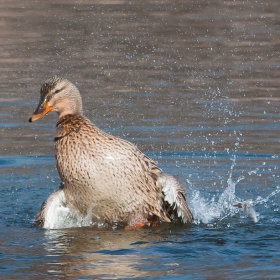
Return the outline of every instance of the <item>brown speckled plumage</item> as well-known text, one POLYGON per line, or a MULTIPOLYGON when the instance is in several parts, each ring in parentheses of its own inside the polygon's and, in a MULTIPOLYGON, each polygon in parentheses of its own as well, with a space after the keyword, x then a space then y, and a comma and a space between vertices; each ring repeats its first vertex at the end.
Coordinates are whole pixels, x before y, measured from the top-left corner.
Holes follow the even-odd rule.
MULTIPOLYGON (((91 123, 88 119, 83 116, 79 93, 75 86, 66 80, 59 78, 53 78, 43 84, 41 91, 41 102, 46 101, 46 96, 52 96, 47 99, 48 106, 60 115, 56 126, 55 143, 55 152, 58 170, 62 183, 61 191, 64 191, 67 204, 79 212, 83 216, 92 214, 92 221, 116 222, 123 222, 131 224, 136 219, 146 221, 150 218, 168 222, 178 218, 176 205, 180 205, 186 217, 185 221, 191 222, 193 218, 185 199, 186 194, 185 190, 171 175, 163 174, 153 161, 146 156, 131 143, 103 132, 91 123), (175 192, 176 201, 172 206, 165 198, 166 194, 163 190, 163 186, 167 184, 167 193, 171 182, 172 196, 175 192), (73 100, 77 103, 76 107, 68 104, 74 104, 73 100)), ((37 220, 43 220, 43 215, 39 213, 37 220)))

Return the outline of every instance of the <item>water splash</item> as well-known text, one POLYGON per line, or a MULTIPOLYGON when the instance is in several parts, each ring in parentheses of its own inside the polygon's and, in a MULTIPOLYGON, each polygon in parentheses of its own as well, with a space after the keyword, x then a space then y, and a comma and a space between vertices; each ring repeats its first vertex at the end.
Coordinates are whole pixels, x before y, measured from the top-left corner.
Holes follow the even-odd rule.
POLYGON ((254 209, 255 206, 269 200, 273 196, 280 192, 280 188, 273 192, 265 198, 258 197, 255 201, 251 200, 247 200, 245 201, 235 195, 235 186, 245 178, 241 175, 235 182, 232 178, 233 171, 236 164, 236 157, 235 155, 231 158, 232 162, 229 177, 227 181, 227 187, 219 196, 215 195, 209 199, 204 198, 199 191, 194 191, 190 202, 192 206, 196 224, 204 223, 209 224, 214 221, 218 223, 227 218, 239 214, 240 218, 251 218, 256 224, 258 221, 258 215, 254 209))

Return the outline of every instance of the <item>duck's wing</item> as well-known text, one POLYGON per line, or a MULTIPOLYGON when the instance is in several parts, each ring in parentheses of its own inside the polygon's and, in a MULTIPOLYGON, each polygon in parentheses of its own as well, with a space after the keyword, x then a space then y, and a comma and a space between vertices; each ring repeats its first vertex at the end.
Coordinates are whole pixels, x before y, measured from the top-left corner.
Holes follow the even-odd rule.
POLYGON ((160 168, 156 164, 153 160, 148 157, 135 147, 134 153, 136 157, 141 163, 142 167, 142 171, 148 176, 149 180, 145 186, 145 187, 149 186, 149 193, 147 196, 154 202, 149 211, 159 217, 163 221, 169 222, 173 220, 173 216, 177 217, 185 223, 191 223, 194 219, 191 211, 186 201, 186 191, 184 187, 172 176, 168 174, 162 172, 160 168))
POLYGON ((36 226, 40 226, 44 228, 50 228, 48 229, 54 228, 55 220, 57 219, 58 211, 61 211, 64 207, 65 209, 64 205, 66 201, 64 191, 63 189, 59 188, 48 197, 42 204, 40 210, 35 219, 34 224, 36 226))
POLYGON ((50 195, 43 203, 40 210, 35 219, 34 224, 42 227, 48 229, 54 229, 69 228, 86 226, 90 226, 93 224, 92 219, 92 211, 88 211, 87 215, 83 215, 76 209, 71 205, 68 204, 66 198, 65 193, 63 188, 61 187, 50 195))
POLYGON ((184 223, 188 223, 187 222, 191 223, 194 219, 192 213, 187 204, 186 199, 186 191, 184 187, 172 176, 168 174, 162 173, 159 177, 159 182, 161 183, 162 187, 162 191, 164 194, 164 201, 168 202, 168 203, 175 212, 179 218, 181 218, 184 223))

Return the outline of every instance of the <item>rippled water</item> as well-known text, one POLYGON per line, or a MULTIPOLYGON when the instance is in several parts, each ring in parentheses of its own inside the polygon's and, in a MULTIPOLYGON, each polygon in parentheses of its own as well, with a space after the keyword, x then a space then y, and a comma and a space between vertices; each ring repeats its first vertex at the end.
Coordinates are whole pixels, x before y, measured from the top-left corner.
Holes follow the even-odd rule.
POLYGON ((24 278, 87 279, 148 278, 159 279, 280 279, 279 206, 280 202, 279 173, 279 85, 280 5, 279 1, 154 1, 62 1, 50 2, 14 1, 1 1, 0 67, 0 145, 1 149, 0 222, 0 279, 24 278), (42 202, 60 183, 55 166, 52 137, 55 129, 56 115, 51 114, 33 125, 26 122, 38 103, 40 84, 54 73, 74 81, 82 93, 85 114, 98 126, 108 132, 133 142, 150 157, 156 160, 163 170, 176 176, 187 188, 189 203, 195 215, 195 223, 191 226, 181 227, 170 225, 136 230, 79 228, 48 231, 33 227, 32 223, 42 202), (231 205, 244 202, 245 208, 238 209, 231 205))

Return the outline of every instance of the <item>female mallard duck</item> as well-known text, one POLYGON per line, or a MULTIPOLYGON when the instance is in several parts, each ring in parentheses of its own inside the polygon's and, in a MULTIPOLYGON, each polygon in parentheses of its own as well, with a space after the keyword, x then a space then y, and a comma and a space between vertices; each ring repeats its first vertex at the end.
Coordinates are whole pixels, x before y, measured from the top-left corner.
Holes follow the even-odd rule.
POLYGON ((46 228, 68 227, 71 223, 67 219, 77 220, 85 217, 93 222, 104 222, 111 223, 118 222, 125 223, 130 227, 149 225, 162 221, 166 222, 179 221, 186 223, 193 221, 193 216, 186 202, 186 192, 184 187, 172 176, 161 172, 154 162, 146 156, 131 143, 103 132, 91 123, 87 118, 83 116, 81 96, 77 88, 67 80, 59 77, 53 77, 45 82, 41 87, 39 104, 36 110, 29 118, 29 122, 36 121, 51 111, 56 111, 59 115, 54 139, 57 167, 62 183, 60 188, 48 197, 43 204, 35 222, 46 228))

